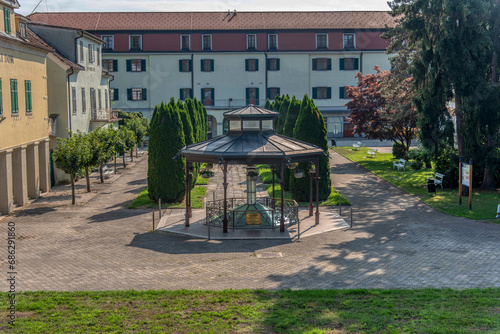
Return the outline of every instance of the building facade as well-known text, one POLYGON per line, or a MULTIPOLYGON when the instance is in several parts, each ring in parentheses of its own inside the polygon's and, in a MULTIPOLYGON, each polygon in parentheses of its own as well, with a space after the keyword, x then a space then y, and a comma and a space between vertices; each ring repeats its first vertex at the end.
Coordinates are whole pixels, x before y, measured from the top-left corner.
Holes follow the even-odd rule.
POLYGON ((49 160, 49 121, 47 85, 47 73, 46 58, 49 52, 47 49, 33 44, 26 37, 26 18, 15 15, 14 10, 19 7, 18 1, 0 0, 0 10, 2 14, 0 20, 0 212, 5 215, 11 213, 15 205, 20 206, 27 204, 29 198, 35 199, 39 197, 41 192, 50 191, 49 160))
POLYGON ((386 53, 387 42, 380 36, 388 26, 394 26, 394 19, 385 12, 234 12, 153 13, 36 13, 29 17, 33 20, 53 25, 66 25, 87 30, 105 41, 103 52, 103 67, 116 77, 111 85, 114 107, 127 111, 139 111, 148 116, 153 112, 154 106, 173 97, 183 99, 192 97, 202 101, 210 114, 211 136, 223 134, 223 112, 249 104, 264 105, 267 98, 273 100, 277 94, 295 96, 300 99, 306 94, 312 97, 325 118, 329 137, 353 136, 352 126, 345 120, 347 116, 345 86, 357 84, 355 77, 356 72, 370 73, 377 64, 382 70, 391 68, 386 53))

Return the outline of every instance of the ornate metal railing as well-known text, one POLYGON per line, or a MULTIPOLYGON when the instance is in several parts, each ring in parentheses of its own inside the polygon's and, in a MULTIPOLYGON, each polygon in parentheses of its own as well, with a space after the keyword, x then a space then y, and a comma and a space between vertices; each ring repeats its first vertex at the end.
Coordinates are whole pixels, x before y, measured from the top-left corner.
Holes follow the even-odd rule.
MULTIPOLYGON (((242 226, 238 224, 238 218, 246 212, 245 210, 238 210, 237 208, 248 203, 245 198, 233 198, 227 199, 227 209, 228 227, 233 229, 238 228, 274 228, 279 227, 281 216, 281 203, 279 198, 274 198, 266 197, 257 199, 257 204, 263 205, 267 209, 248 211, 252 213, 255 213, 269 217, 270 222, 266 224, 254 225, 248 225, 242 226)), ((224 200, 207 201, 206 206, 206 223, 216 227, 223 227, 224 209, 224 200)), ((298 223, 298 206, 295 200, 284 199, 284 214, 285 222, 290 225, 298 223)))
POLYGON ((113 110, 111 108, 107 109, 100 109, 92 110, 91 120, 94 121, 107 121, 115 119, 119 118, 118 117, 118 112, 117 110, 113 110))

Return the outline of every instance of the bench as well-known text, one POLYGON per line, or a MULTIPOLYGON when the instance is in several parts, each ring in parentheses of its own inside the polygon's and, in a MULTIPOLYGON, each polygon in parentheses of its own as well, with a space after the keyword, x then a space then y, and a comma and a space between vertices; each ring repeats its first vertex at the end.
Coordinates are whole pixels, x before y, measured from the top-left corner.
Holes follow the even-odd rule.
POLYGON ((398 172, 402 167, 404 171, 405 169, 406 160, 402 159, 398 160, 393 162, 393 168, 397 167, 398 168, 398 172))
POLYGON ((373 148, 375 149, 368 150, 368 153, 367 151, 368 156, 373 158, 375 157, 378 150, 379 149, 373 148))
POLYGON ((110 178, 113 173, 114 175, 114 169, 109 167, 105 165, 102 169, 103 173, 103 177, 106 179, 110 178))
POLYGON ((363 144, 359 141, 355 143, 353 143, 352 147, 353 145, 353 150, 358 150, 362 145, 363 144))
POLYGON ((443 181, 444 175, 439 173, 435 173, 435 178, 434 176, 435 181, 434 181, 436 185, 440 185, 443 190, 443 183, 442 185, 443 181))

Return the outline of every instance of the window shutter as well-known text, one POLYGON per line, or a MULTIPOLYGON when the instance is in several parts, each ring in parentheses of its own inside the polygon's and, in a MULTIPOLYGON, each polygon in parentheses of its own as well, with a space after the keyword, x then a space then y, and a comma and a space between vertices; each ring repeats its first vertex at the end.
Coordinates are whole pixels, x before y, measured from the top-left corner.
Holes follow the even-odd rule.
POLYGON ((203 104, 204 98, 204 90, 205 89, 201 88, 201 93, 200 97, 201 95, 201 100, 203 104))
POLYGON ((317 59, 313 59, 312 62, 312 68, 313 70, 317 70, 317 59))
POLYGON ((354 61, 354 70, 359 70, 359 58, 355 58, 354 61))
POLYGON ((183 90, 181 87, 179 91, 180 92, 179 97, 179 99, 183 100, 183 90))
POLYGON ((192 60, 189 60, 189 71, 192 72, 192 60))
POLYGON ((142 89, 142 100, 147 100, 147 89, 142 89))
POLYGON ((277 69, 279 72, 280 68, 280 59, 278 58, 276 59, 277 65, 277 69))
POLYGON ((190 98, 193 99, 193 89, 189 89, 190 98))
POLYGON ((271 89, 269 88, 267 88, 266 98, 269 99, 270 99, 271 91, 271 89))
POLYGON ((132 89, 127 89, 127 98, 128 100, 132 100, 132 89))
POLYGON ((318 88, 314 87, 312 89, 312 95, 313 99, 317 99, 317 89, 318 88))
POLYGON ((211 67, 210 71, 214 71, 214 61, 215 60, 211 59, 211 67))
POLYGON ((211 105, 214 106, 215 97, 214 92, 214 88, 211 88, 211 94, 212 100, 211 105))
POLYGON ((114 88, 116 89, 113 90, 114 98, 115 101, 119 100, 119 93, 118 89, 114 88))
POLYGON ((255 59, 255 70, 258 71, 259 71, 259 60, 257 59, 255 59))
POLYGON ((277 95, 280 95, 280 88, 277 88, 277 95))
POLYGON ((247 88, 246 89, 246 105, 249 105, 249 90, 251 89, 247 88))
POLYGON ((183 60, 181 59, 179 59, 179 72, 182 72, 183 71, 182 66, 183 60))
POLYGON ((146 71, 146 61, 147 60, 143 59, 141 61, 141 71, 146 71))
POLYGON ((131 71, 131 60, 126 60, 126 71, 129 72, 131 71))
POLYGON ((204 72, 205 71, 204 64, 204 60, 202 59, 200 60, 201 64, 201 71, 204 72))
POLYGON ((248 71, 249 69, 249 59, 245 59, 245 71, 248 71))
POLYGON ((344 99, 345 97, 345 87, 339 87, 339 97, 340 99, 344 99))
POLYGON ((340 70, 344 70, 345 66, 344 68, 344 58, 340 58, 339 61, 340 61, 339 64, 339 68, 340 70))
POLYGON ((331 99, 332 97, 331 87, 327 87, 327 99, 331 99))
POLYGON ((113 71, 116 72, 118 71, 118 64, 117 60, 113 60, 113 71))
POLYGON ((332 62, 331 58, 328 58, 327 61, 327 70, 331 70, 332 68, 332 62))
POLYGON ((256 100, 255 105, 259 105, 259 88, 256 88, 256 100))
POLYGON ((266 64, 267 67, 268 72, 270 69, 270 59, 267 59, 267 66, 266 64))

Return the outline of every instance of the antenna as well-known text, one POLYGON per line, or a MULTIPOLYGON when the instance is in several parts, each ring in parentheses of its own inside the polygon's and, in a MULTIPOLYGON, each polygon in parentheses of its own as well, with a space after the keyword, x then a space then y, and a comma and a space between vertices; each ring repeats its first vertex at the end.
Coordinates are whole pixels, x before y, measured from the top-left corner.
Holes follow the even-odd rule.
POLYGON ((40 0, 33 10, 30 14, 30 15, 33 14, 38 7, 41 3, 43 0, 40 0))

